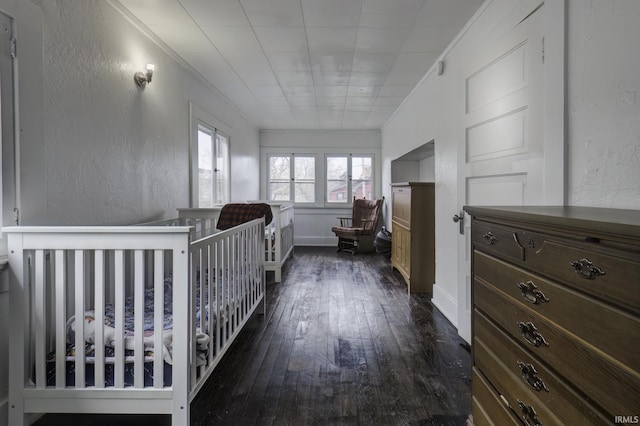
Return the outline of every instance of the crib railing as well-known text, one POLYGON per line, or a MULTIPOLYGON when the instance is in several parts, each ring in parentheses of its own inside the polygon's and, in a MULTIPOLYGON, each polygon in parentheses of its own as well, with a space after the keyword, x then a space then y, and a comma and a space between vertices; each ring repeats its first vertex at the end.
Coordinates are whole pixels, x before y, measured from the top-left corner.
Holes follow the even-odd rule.
POLYGON ((159 226, 105 227, 11 227, 2 229, 8 236, 10 272, 10 317, 16 320, 10 326, 10 371, 9 425, 27 425, 27 412, 171 413, 174 426, 189 424, 189 405, 253 313, 264 308, 265 273, 264 264, 264 219, 259 219, 195 240, 193 227, 181 226, 182 220, 169 220, 159 226), (153 334, 142 333, 146 322, 153 321, 153 334), (154 315, 145 320, 145 297, 154 315), (168 313, 172 318, 172 326, 164 330, 168 313), (69 354, 68 344, 74 345, 76 352, 69 354), (127 317, 125 306, 134 308, 127 317), (68 329, 72 324, 74 329, 70 339, 68 329), (172 297, 169 303, 164 299, 170 292, 172 297))

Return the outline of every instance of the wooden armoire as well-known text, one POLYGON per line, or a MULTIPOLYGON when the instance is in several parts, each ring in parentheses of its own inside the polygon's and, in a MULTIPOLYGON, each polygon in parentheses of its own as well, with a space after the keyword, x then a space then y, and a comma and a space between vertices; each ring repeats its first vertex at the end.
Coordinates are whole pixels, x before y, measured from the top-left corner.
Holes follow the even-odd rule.
POLYGON ((392 184, 392 253, 391 258, 392 266, 400 272, 407 284, 409 293, 432 293, 435 276, 435 191, 433 182, 405 182, 392 184))

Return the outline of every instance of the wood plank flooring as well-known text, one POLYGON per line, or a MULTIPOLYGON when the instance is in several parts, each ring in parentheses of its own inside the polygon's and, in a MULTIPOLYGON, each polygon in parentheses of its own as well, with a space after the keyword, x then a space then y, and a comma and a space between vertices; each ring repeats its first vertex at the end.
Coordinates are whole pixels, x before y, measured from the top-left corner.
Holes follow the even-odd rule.
MULTIPOLYGON (((391 270, 388 259, 378 254, 356 255, 335 252, 333 248, 296 247, 294 258, 287 262, 282 283, 268 283, 266 315, 255 315, 192 404, 192 425, 464 425, 471 408, 470 383, 470 354, 452 326, 424 295, 407 295, 406 286, 397 272, 391 270)), ((171 425, 168 416, 107 416, 50 414, 37 421, 37 426, 82 425, 171 425)))

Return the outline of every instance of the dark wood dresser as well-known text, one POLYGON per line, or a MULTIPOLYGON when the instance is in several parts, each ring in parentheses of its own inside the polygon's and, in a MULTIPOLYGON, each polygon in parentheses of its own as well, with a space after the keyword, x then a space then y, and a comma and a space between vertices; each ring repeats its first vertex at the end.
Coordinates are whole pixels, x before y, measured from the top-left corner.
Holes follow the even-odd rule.
POLYGON ((472 408, 473 422, 477 425, 558 425, 605 425, 638 423, 640 414, 640 211, 571 207, 531 207, 464 207, 472 217, 471 234, 473 254, 472 260, 473 334, 472 408))

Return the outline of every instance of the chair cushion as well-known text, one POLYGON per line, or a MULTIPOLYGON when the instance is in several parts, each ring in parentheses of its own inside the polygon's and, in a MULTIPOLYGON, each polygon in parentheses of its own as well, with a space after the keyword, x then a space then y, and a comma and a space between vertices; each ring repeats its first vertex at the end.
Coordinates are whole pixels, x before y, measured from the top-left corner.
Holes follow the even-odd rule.
POLYGON ((351 236, 354 237, 360 235, 362 235, 364 231, 364 228, 360 228, 340 227, 332 227, 332 232, 334 232, 337 236, 342 237, 347 237, 351 236))

